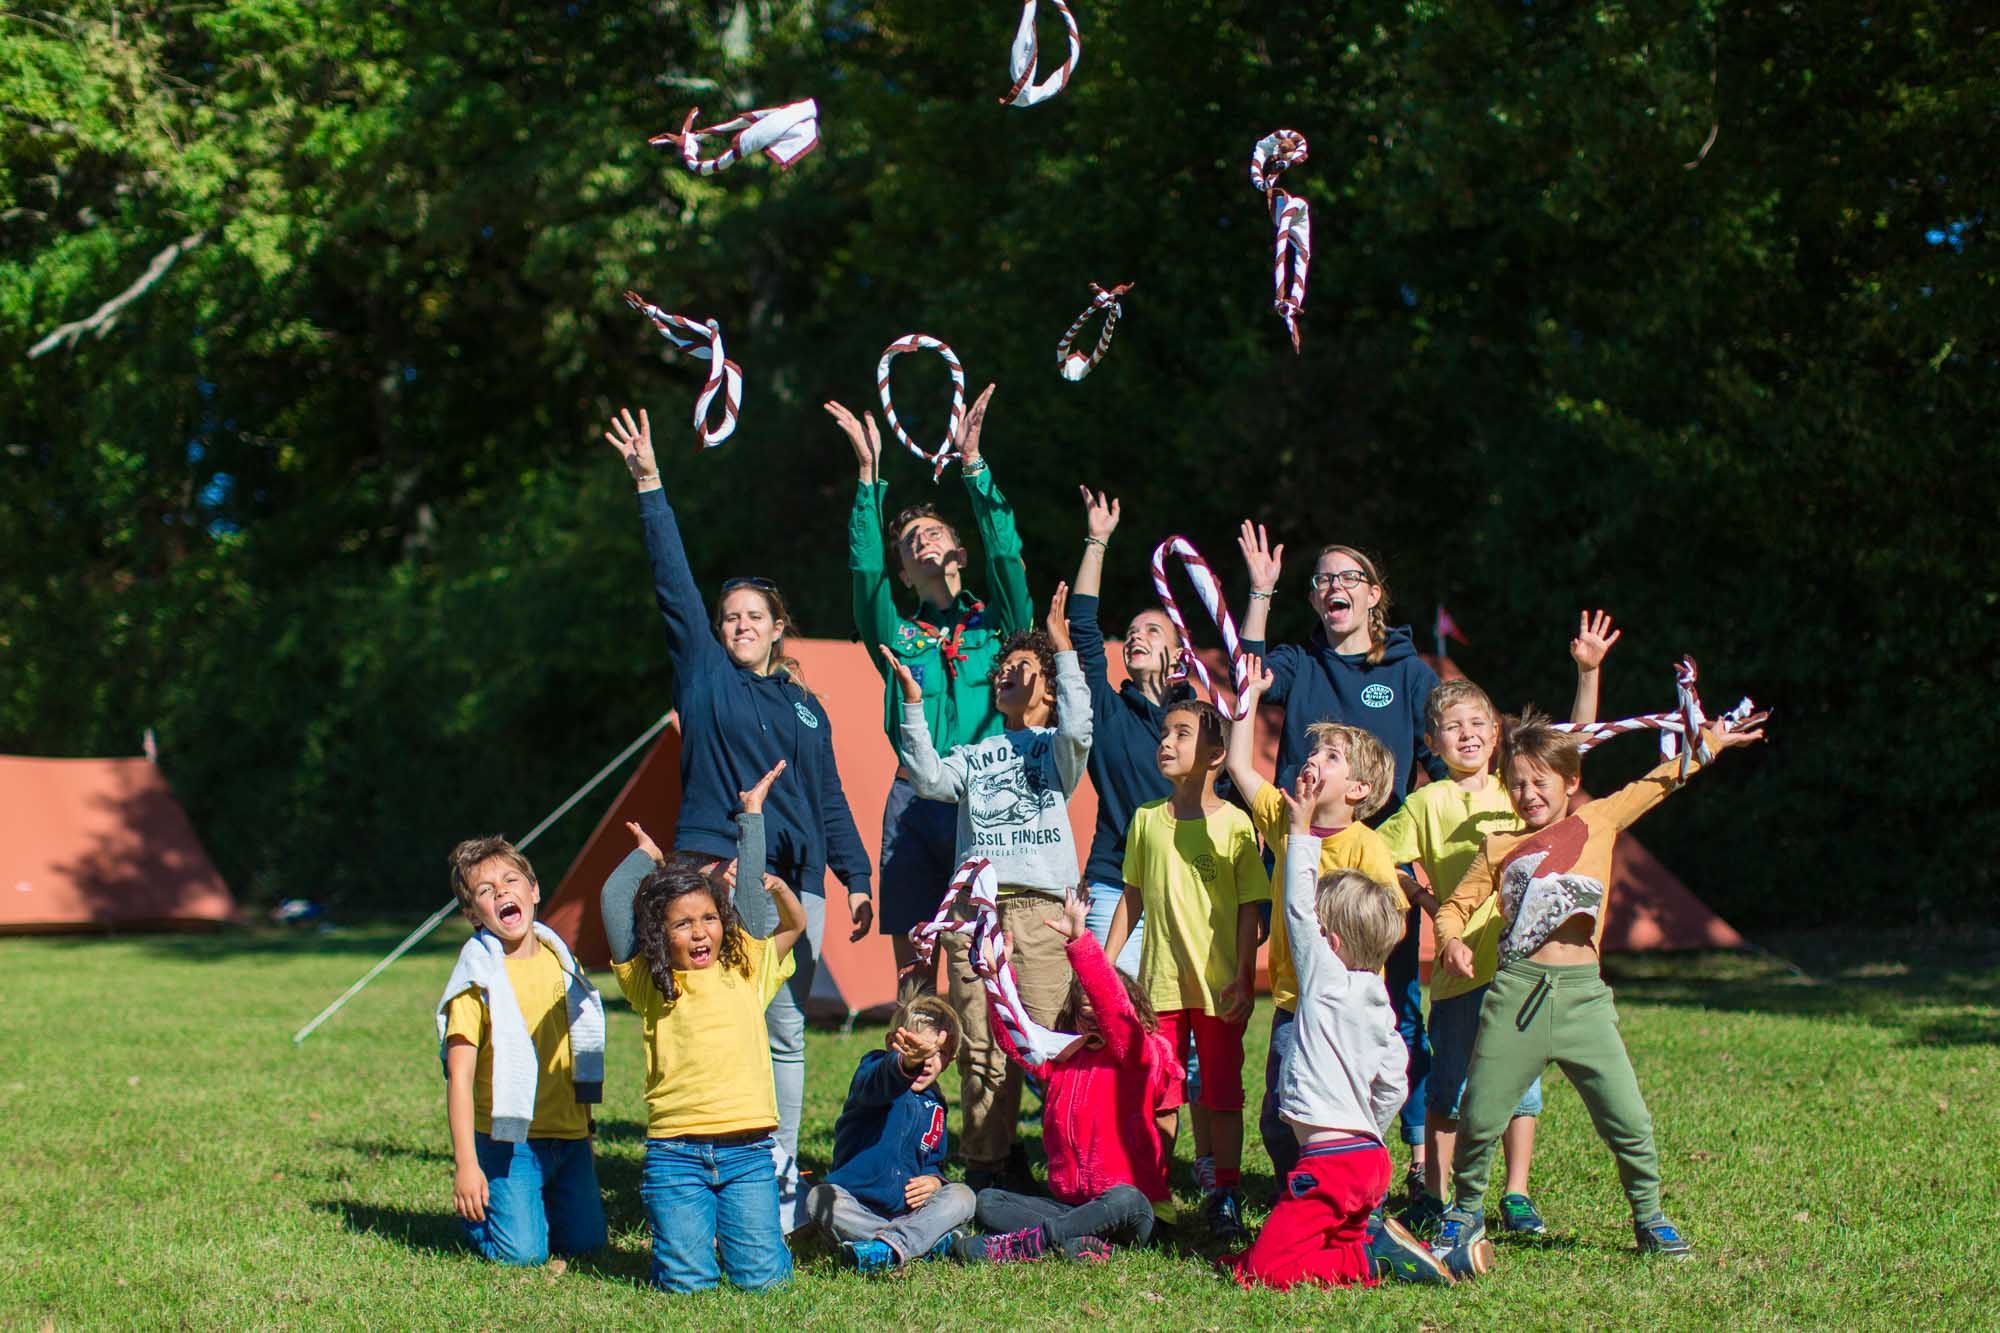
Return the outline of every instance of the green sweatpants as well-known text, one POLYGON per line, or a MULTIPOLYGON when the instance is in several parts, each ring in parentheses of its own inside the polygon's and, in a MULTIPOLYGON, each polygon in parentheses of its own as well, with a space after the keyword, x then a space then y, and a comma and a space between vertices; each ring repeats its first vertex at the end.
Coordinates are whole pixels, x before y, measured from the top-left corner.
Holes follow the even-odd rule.
POLYGON ((1455 1203, 1474 1212, 1482 1209, 1495 1149, 1523 1093, 1553 1060, 1584 1101, 1597 1131, 1613 1154, 1636 1221, 1659 1213, 1659 1161, 1650 1117, 1618 1029, 1616 1007, 1596 965, 1551 966, 1518 959, 1500 969, 1482 1005, 1464 1093, 1453 1165, 1455 1203))

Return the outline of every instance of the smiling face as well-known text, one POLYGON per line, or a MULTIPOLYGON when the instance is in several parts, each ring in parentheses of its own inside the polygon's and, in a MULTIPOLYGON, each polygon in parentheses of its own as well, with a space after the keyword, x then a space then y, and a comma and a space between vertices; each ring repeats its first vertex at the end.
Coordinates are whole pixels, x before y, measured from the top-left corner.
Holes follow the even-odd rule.
POLYGON ((1033 651, 1025 648, 1016 650, 1003 658, 996 671, 993 688, 995 708, 1010 720, 1019 720, 1038 702, 1052 707, 1054 703, 1053 684, 1044 675, 1040 657, 1033 651))
POLYGON ((1497 740, 1498 722, 1490 710, 1476 702, 1468 701, 1454 704, 1446 710, 1436 729, 1427 739, 1431 749, 1442 758, 1455 774, 1485 773, 1497 740))
POLYGON ((1361 561, 1344 550, 1334 549, 1323 553, 1317 560, 1311 579, 1309 603, 1320 619, 1328 640, 1338 652, 1366 651, 1371 645, 1369 613, 1382 601, 1383 590, 1361 561))
POLYGON ((1539 830, 1557 822, 1567 815, 1570 800, 1580 787, 1580 776, 1565 777, 1546 765, 1526 756, 1515 755, 1508 760, 1504 771, 1507 790, 1515 810, 1530 830, 1539 830))
POLYGON ((768 667, 784 629, 784 621, 774 618, 769 599, 757 588, 745 586, 727 592, 720 605, 716 622, 716 632, 730 658, 738 665, 762 674, 768 667))
POLYGON ((508 857, 495 855, 482 861, 465 877, 471 892, 469 913, 475 923, 499 939, 510 953, 532 938, 535 908, 539 902, 539 887, 534 878, 508 857))
POLYGON ((1136 675, 1161 673, 1170 667, 1181 646, 1179 637, 1163 612, 1149 609, 1136 615, 1129 624, 1123 643, 1123 660, 1128 673, 1136 675))
POLYGON ((954 531, 940 518, 926 514, 908 520, 896 535, 896 550, 899 558, 901 579, 906 586, 914 586, 919 579, 962 567, 965 555, 954 531))
POLYGON ((704 890, 683 893, 669 901, 665 909, 666 940, 672 967, 681 971, 697 971, 714 966, 719 959, 723 938, 723 921, 715 899, 704 890))

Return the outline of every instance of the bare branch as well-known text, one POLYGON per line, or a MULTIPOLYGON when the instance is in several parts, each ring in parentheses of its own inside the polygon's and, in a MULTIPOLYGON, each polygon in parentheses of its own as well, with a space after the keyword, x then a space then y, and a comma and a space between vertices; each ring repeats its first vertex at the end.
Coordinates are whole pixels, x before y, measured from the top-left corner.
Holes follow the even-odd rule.
POLYGON ((163 277, 181 255, 201 244, 206 236, 205 230, 196 232, 168 246, 154 257, 143 274, 131 286, 105 302, 87 318, 59 326, 31 347, 27 353, 28 359, 36 359, 60 345, 74 346, 84 333, 94 331, 100 339, 122 309, 140 297, 163 277))

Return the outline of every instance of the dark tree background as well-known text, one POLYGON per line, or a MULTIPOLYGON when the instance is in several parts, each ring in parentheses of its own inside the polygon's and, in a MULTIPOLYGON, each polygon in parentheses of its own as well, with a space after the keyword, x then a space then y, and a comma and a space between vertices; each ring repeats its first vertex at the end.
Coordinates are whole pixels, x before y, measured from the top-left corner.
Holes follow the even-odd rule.
MULTIPOLYGON (((755 569, 783 579, 807 632, 847 633, 843 540, 852 461, 819 402, 869 403, 879 349, 910 329, 950 340, 977 385, 998 380, 987 450, 1020 515, 1039 596, 1074 567, 1080 480, 1121 494, 1126 515, 1106 576, 1114 618, 1148 597, 1143 558, 1158 536, 1185 531, 1241 586, 1230 537, 1247 514, 1287 541, 1291 592, 1324 540, 1376 550, 1420 639, 1442 600, 1472 640, 1455 657, 1504 704, 1567 699, 1565 642, 1580 606, 1608 606, 1629 629, 1608 670, 1606 714, 1666 706, 1673 657, 1695 654, 1716 707, 1745 691, 1778 708, 1773 743, 1649 821, 1647 840, 1721 910, 1745 925, 1847 919, 1885 906, 1934 918, 1969 912, 1991 892, 2000 816, 1982 791, 1996 752, 1996 326, 1992 217, 2000 165, 2000 38, 1981 6, 1956 4, 1340 4, 1076 0, 1086 49, 1070 89, 1029 111, 999 107, 1016 7, 916 0, 552 5, 270 0, 241 5, 71 4, 0 17, 0 480, 0 750, 44 754, 130 753, 147 725, 224 874, 252 899, 295 893, 402 912, 439 898, 443 849, 463 834, 525 828, 667 704, 669 686, 624 474, 598 434, 615 405, 649 405, 703 583, 755 569), (699 102, 705 117, 816 95, 824 146, 789 175, 756 161, 704 181, 644 143, 699 102), (1251 143, 1280 125, 1305 132, 1312 155, 1285 183, 1312 202, 1316 246, 1301 357, 1270 310, 1269 223, 1246 174, 1251 143), (742 429, 722 450, 697 456, 683 427, 700 375, 618 299, 630 285, 669 309, 720 318, 747 379, 742 429), (1055 376, 1051 348, 1095 281, 1137 280, 1111 357, 1081 385, 1055 376)), ((941 429, 942 368, 916 357, 898 364, 900 402, 920 437, 941 429)), ((1628 739, 1591 760, 1599 787, 1639 769, 1651 745, 1628 739)), ((575 815, 537 853, 553 878, 589 826, 575 815)), ((913 458, 887 463, 901 500, 931 489, 913 458)), ((1306 633, 1302 598, 1280 599, 1273 637, 1306 633)))

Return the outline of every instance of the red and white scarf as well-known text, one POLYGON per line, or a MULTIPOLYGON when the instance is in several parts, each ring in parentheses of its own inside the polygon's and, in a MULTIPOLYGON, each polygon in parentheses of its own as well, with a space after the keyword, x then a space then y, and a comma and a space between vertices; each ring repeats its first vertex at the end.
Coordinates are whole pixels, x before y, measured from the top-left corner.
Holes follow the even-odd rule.
POLYGON ((1077 317, 1059 341, 1056 354, 1058 370, 1064 379, 1073 382, 1079 381, 1092 371, 1108 350, 1122 312, 1122 306, 1118 299, 1134 285, 1128 282, 1107 290, 1093 282, 1089 285, 1093 294, 1090 303, 1077 317), (1091 318, 1100 310, 1105 312, 1105 320, 1094 350, 1088 356, 1072 351, 1074 340, 1091 318))
POLYGON ((699 321, 662 310, 632 290, 623 294, 629 305, 645 314, 665 338, 693 357, 709 361, 708 376, 693 409, 693 425, 702 446, 712 448, 724 442, 737 427, 742 395, 741 366, 725 357, 721 330, 716 320, 699 321), (720 422, 712 427, 706 423, 718 393, 723 394, 723 408, 720 422))
POLYGON ((959 456, 954 447, 965 413, 965 377, 961 363, 951 348, 942 341, 927 334, 913 333, 899 338, 885 349, 878 364, 878 392, 887 423, 898 440, 912 453, 933 465, 933 482, 937 482, 948 463, 959 456), (893 406, 890 387, 890 366, 896 356, 919 350, 934 350, 945 360, 952 379, 952 401, 945 439, 934 453, 926 451, 914 442, 903 428, 893 406))
POLYGON ((1030 1016, 1018 990, 997 902, 997 876, 988 860, 972 857, 959 866, 933 917, 908 932, 921 961, 932 960, 939 937, 954 933, 968 938, 969 961, 980 978, 998 1016, 1017 1049, 1031 1063, 1049 1063, 1079 1040, 1078 1035, 1058 1032, 1039 1025, 1030 1016), (966 894, 971 915, 957 920, 957 903, 962 892, 966 894))
POLYGON ((1248 683, 1248 669, 1237 626, 1224 598, 1219 580, 1210 566, 1186 537, 1174 534, 1159 544, 1151 555, 1151 577, 1163 609, 1183 644, 1175 664, 1169 671, 1169 682, 1195 678, 1208 693, 1220 713, 1232 720, 1239 720, 1248 713, 1241 696, 1248 683), (1180 559, 1199 599, 1220 632, 1229 658, 1236 703, 1225 706, 1205 662, 1192 650, 1188 627, 1168 582, 1166 564, 1170 556, 1180 559))
POLYGON ((818 146, 817 105, 813 98, 779 106, 749 111, 719 124, 697 129, 694 124, 700 108, 691 108, 680 132, 662 132, 647 140, 654 147, 677 148, 687 169, 705 176, 725 170, 741 158, 761 152, 781 169, 788 169, 818 146), (701 159, 700 140, 719 135, 732 135, 728 148, 713 159, 701 159))
POLYGON ((1285 170, 1308 159, 1308 146, 1305 137, 1294 130, 1280 129, 1258 141, 1254 149, 1250 171, 1252 186, 1265 195, 1274 225, 1274 308, 1286 325, 1296 353, 1301 343, 1297 320, 1304 308, 1311 251, 1310 211, 1307 202, 1283 191, 1278 181, 1285 170))
POLYGON ((1035 29, 1038 0, 1023 0, 1022 13, 1010 52, 1010 73, 1014 81, 1008 93, 999 99, 1002 104, 1018 107, 1033 106, 1061 92, 1069 80, 1080 58, 1080 38, 1076 20, 1065 0, 1051 0, 1065 26, 1069 52, 1062 66, 1044 80, 1036 81, 1038 58, 1038 40, 1035 29))
MULTIPOLYGON (((1704 764, 1712 758, 1701 730, 1707 720, 1696 688, 1697 672, 1695 661, 1687 656, 1675 668, 1677 701, 1674 711, 1641 715, 1619 720, 1588 723, 1555 723, 1551 729, 1576 736, 1579 751, 1586 751, 1613 737, 1642 729, 1659 731, 1661 761, 1681 758, 1680 779, 1688 778, 1695 758, 1704 764)), ((1729 730, 1755 711, 1752 701, 1747 696, 1718 720, 1729 730)))

